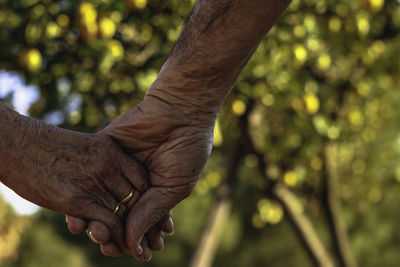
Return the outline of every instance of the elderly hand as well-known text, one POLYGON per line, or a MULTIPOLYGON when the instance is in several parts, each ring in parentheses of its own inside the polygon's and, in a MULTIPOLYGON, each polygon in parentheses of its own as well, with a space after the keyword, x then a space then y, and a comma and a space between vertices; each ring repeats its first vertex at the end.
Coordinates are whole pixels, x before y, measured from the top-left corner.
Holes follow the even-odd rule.
MULTIPOLYGON (((144 234, 148 231, 154 234, 158 230, 158 235, 162 229, 157 226, 157 222, 162 221, 169 217, 170 210, 189 195, 198 179, 212 148, 214 118, 199 120, 188 117, 182 110, 157 97, 149 95, 136 107, 122 115, 100 133, 110 136, 135 158, 148 168, 151 186, 141 197, 130 211, 126 221, 126 240, 129 247, 134 250, 141 244, 144 234)), ((95 227, 99 236, 107 236, 107 228, 98 223, 95 227)), ((75 223, 79 224, 78 218, 68 218, 75 223)), ((77 230, 81 231, 85 228, 77 226, 77 230)))
POLYGON ((168 102, 157 97, 148 95, 138 106, 124 114, 102 131, 112 137, 127 151, 148 169, 151 186, 141 197, 129 213, 126 223, 126 240, 129 247, 134 249, 139 245, 144 234, 152 226, 169 213, 169 211, 185 198, 190 195, 210 154, 212 148, 214 121, 196 120, 187 116, 184 112, 168 102))
POLYGON ((79 133, 54 127, 33 119, 22 116, 12 111, 0 103, 0 181, 23 197, 43 207, 62 213, 103 223, 110 231, 111 238, 126 254, 134 254, 125 244, 123 218, 126 210, 131 208, 142 192, 148 188, 147 172, 131 157, 127 156, 119 146, 109 137, 105 135, 79 133), (133 188, 133 197, 126 207, 122 205, 117 214, 113 212, 120 200, 129 195, 133 188))

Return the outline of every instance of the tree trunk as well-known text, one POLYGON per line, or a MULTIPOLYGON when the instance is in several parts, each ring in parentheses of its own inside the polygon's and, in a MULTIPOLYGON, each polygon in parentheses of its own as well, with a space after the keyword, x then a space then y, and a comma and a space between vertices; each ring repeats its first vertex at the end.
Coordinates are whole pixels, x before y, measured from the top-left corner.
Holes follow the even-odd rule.
MULTIPOLYGON (((219 187, 216 194, 216 201, 210 214, 208 222, 201 236, 201 239, 196 249, 189 267, 210 267, 213 261, 222 236, 222 231, 229 216, 232 204, 232 193, 236 183, 238 169, 245 153, 243 149, 243 131, 235 142, 235 143, 229 156, 226 175, 223 183, 219 187)), ((241 122, 247 121, 247 113, 241 118, 241 122)))
POLYGON ((356 267, 357 265, 353 256, 349 243, 346 227, 341 214, 341 210, 340 199, 338 195, 337 188, 338 183, 337 178, 337 174, 335 170, 332 166, 332 160, 330 157, 333 152, 336 156, 338 151, 333 151, 337 146, 327 144, 324 153, 324 167, 322 171, 323 173, 323 200, 324 210, 328 223, 333 245, 333 249, 340 267, 356 267))
POLYGON ((232 201, 228 198, 218 200, 215 204, 211 213, 210 218, 207 225, 202 234, 200 242, 193 257, 190 267, 211 267, 219 244, 222 236, 222 231, 230 213, 232 201))
POLYGON ((277 183, 273 189, 273 193, 277 200, 281 202, 285 210, 285 214, 296 231, 300 239, 307 251, 312 260, 316 266, 325 267, 334 267, 332 261, 320 240, 309 219, 304 215, 300 202, 293 193, 290 192, 283 184, 277 183))

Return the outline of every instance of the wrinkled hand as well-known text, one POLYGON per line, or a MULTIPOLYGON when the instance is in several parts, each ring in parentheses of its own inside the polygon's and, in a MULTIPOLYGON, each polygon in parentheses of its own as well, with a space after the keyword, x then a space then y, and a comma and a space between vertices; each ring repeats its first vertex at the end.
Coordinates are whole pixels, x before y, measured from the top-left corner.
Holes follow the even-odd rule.
POLYGON ((152 226, 169 213, 169 211, 185 198, 190 195, 198 179, 212 149, 213 133, 213 123, 209 124, 194 120, 186 115, 180 110, 165 101, 153 96, 146 96, 143 102, 120 117, 102 132, 112 137, 129 153, 146 166, 149 173, 151 186, 143 195, 129 213, 126 223, 126 233, 127 243, 130 248, 135 248, 139 245, 144 234, 152 226))
MULTIPOLYGON (((125 213, 148 187, 147 173, 136 160, 130 157, 109 137, 105 135, 87 134, 60 129, 26 117, 16 115, 9 110, 5 110, 6 114, 14 116, 14 126, 21 127, 12 135, 2 134, 2 149, 9 151, 2 151, 2 182, 23 197, 43 207, 62 213, 90 220, 101 222, 110 230, 109 235, 127 254, 134 254, 126 246, 121 218, 125 213), (131 202, 127 203, 127 207, 122 206, 117 214, 112 213, 119 201, 128 195, 135 188, 131 202)), ((3 126, 5 133, 7 128, 3 126)))
MULTIPOLYGON (((100 250, 105 256, 118 257, 123 256, 125 250, 120 247, 118 243, 114 242, 106 225, 98 221, 90 221, 88 224, 86 220, 80 218, 66 215, 66 220, 70 232, 74 234, 79 234, 85 230, 92 241, 97 244, 100 244, 100 250)), ((151 250, 158 251, 164 249, 163 232, 172 234, 174 230, 173 227, 173 223, 171 214, 163 218, 158 224, 151 227, 142 241, 141 245, 143 252, 135 252, 133 255, 140 261, 149 261, 151 258, 151 250)), ((137 197, 129 202, 128 211, 137 202, 137 197)))
MULTIPOLYGON (((151 185, 130 211, 126 220, 126 239, 128 247, 135 250, 141 243, 146 232, 156 232, 153 226, 163 218, 167 218, 171 209, 188 196, 192 191, 198 179, 212 148, 213 132, 214 123, 194 120, 177 108, 166 101, 154 96, 146 96, 142 103, 118 118, 100 133, 113 138, 129 153, 140 162, 145 165, 148 171, 151 185)), ((107 230, 98 224, 98 232, 107 230)))
MULTIPOLYGON (((135 255, 139 261, 143 261, 150 260, 151 256, 150 249, 155 250, 160 250, 164 248, 162 231, 169 233, 173 233, 173 222, 170 214, 161 219, 159 223, 151 228, 146 234, 146 238, 143 239, 141 245, 141 251, 134 251, 126 246, 124 235, 124 223, 120 224, 114 226, 103 220, 95 220, 86 216, 77 216, 73 213, 65 213, 76 216, 66 216, 66 221, 71 232, 76 234, 80 233, 86 229, 89 236, 94 242, 100 244, 102 253, 106 255, 116 257, 124 254, 135 255), (91 219, 89 225, 84 218, 91 219)), ((131 157, 127 156, 115 142, 112 138, 104 134, 97 134, 95 138, 110 142, 108 143, 98 143, 106 160, 100 160, 97 164, 91 163, 90 169, 97 170, 101 173, 103 169, 108 170, 112 169, 110 164, 118 164, 125 168, 127 173, 121 173, 122 178, 125 175, 132 180, 132 185, 127 181, 122 180, 120 176, 114 175, 107 177, 101 177, 106 181, 98 182, 99 184, 104 183, 112 185, 112 191, 110 191, 114 200, 113 202, 108 201, 108 210, 113 212, 119 201, 125 198, 129 194, 131 189, 134 188, 133 198, 125 205, 121 205, 117 215, 124 222, 126 213, 133 207, 144 191, 148 189, 149 180, 147 171, 140 166, 138 162, 131 157), (124 153, 122 156, 113 152, 117 148, 119 153, 124 153)), ((96 194, 95 190, 89 193, 96 194)), ((70 168, 74 170, 77 168, 70 168)))
MULTIPOLYGON (((120 147, 109 137, 102 135, 84 135, 83 143, 77 142, 70 152, 68 148, 63 150, 61 158, 55 158, 54 163, 54 170, 58 178, 56 182, 58 193, 52 196, 56 199, 48 198, 53 210, 86 219, 104 223, 110 231, 110 236, 126 254, 135 254, 125 246, 125 241, 123 227, 124 224, 122 220, 127 209, 129 210, 141 195, 148 187, 148 181, 147 172, 133 158, 126 156, 120 147), (120 200, 127 196, 134 188, 133 197, 126 207, 122 205, 116 216, 113 211, 120 200)), ((52 189, 44 190, 50 192, 52 189)))

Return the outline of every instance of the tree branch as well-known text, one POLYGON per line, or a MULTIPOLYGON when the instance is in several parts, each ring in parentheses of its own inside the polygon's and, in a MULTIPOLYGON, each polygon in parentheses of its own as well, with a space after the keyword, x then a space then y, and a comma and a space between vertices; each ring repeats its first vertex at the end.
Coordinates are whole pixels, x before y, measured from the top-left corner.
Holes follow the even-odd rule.
MULTIPOLYGON (((327 220, 332 242, 333 250, 340 267, 356 267, 357 265, 349 244, 349 240, 345 223, 341 215, 341 207, 340 198, 337 189, 338 182, 337 179, 337 175, 331 163, 330 155, 332 155, 332 150, 338 145, 334 145, 328 138, 325 138, 324 143, 324 149, 322 152, 323 163, 322 176, 322 204, 324 207, 324 212, 327 220)), ((340 91, 337 107, 331 118, 334 123, 339 119, 342 108, 345 103, 345 97, 349 85, 343 84, 337 87, 340 91)))
POLYGON ((243 142, 246 134, 246 128, 241 126, 248 125, 248 118, 253 106, 249 105, 246 112, 239 118, 239 124, 241 129, 240 134, 235 141, 230 153, 229 152, 228 164, 225 178, 223 183, 218 187, 216 195, 216 201, 210 213, 209 219, 207 224, 201 235, 201 239, 190 264, 190 267, 210 267, 213 261, 222 236, 222 230, 229 216, 232 204, 232 200, 233 190, 237 181, 237 172, 245 154, 246 154, 245 147, 243 142))
POLYGON ((332 267, 334 266, 324 246, 320 240, 311 222, 303 212, 303 209, 300 202, 294 194, 287 188, 281 183, 277 183, 273 189, 273 196, 281 203, 290 222, 304 246, 308 253, 310 257, 316 266, 325 267, 332 267))
POLYGON ((338 261, 339 266, 344 267, 356 267, 357 265, 355 261, 350 247, 345 224, 341 215, 341 208, 340 199, 338 195, 337 188, 338 181, 333 169, 329 167, 331 151, 334 147, 328 143, 327 144, 323 153, 324 163, 322 171, 323 191, 323 203, 324 209, 332 239, 333 250, 338 261))
POLYGON ((251 137, 248 132, 248 122, 246 126, 242 125, 246 129, 244 138, 246 142, 246 148, 259 159, 259 170, 262 176, 269 182, 268 186, 271 193, 282 205, 286 215, 298 236, 313 263, 317 266, 324 267, 330 267, 334 266, 331 259, 324 246, 320 240, 310 221, 304 213, 299 208, 300 202, 294 194, 289 191, 284 185, 268 177, 266 173, 266 166, 263 154, 258 152, 251 137))

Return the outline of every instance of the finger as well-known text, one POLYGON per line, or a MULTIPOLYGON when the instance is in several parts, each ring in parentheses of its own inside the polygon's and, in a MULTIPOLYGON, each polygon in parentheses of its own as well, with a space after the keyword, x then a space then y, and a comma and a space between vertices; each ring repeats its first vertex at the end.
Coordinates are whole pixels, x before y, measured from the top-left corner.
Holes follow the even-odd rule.
POLYGON ((126 203, 124 204, 126 208, 126 210, 131 210, 133 207, 137 202, 141 196, 141 194, 138 190, 134 190, 133 192, 133 196, 132 196, 131 200, 130 200, 126 203))
MULTIPOLYGON (((107 227, 103 223, 95 221, 91 221, 88 226, 86 232, 89 238, 95 243, 100 244, 104 244, 110 241, 110 233, 107 227)), ((160 228, 156 225, 152 227, 146 234, 148 242, 147 242, 151 250, 158 251, 162 250, 164 247, 164 240, 162 232, 160 228)))
POLYGON ((68 226, 69 231, 74 234, 79 234, 83 232, 86 228, 87 224, 87 221, 86 220, 71 216, 66 215, 66 222, 68 226))
POLYGON ((118 202, 123 200, 124 199, 128 196, 129 196, 132 190, 135 191, 129 181, 124 178, 123 176, 119 175, 120 176, 115 176, 111 178, 103 179, 103 182, 108 192, 109 192, 116 198, 118 202))
MULTIPOLYGON (((112 195, 109 192, 105 191, 103 192, 98 192, 96 196, 97 196, 98 201, 103 205, 99 205, 95 202, 91 203, 91 207, 92 206, 103 209, 105 208, 108 210, 107 213, 111 212, 120 218, 121 222, 125 217, 126 213, 126 209, 125 205, 120 203, 120 200, 118 200, 112 195)), ((94 219, 94 220, 106 223, 105 219, 111 219, 110 217, 106 218, 105 214, 100 214, 89 207, 88 207, 84 210, 81 212, 85 212, 84 217, 93 220, 94 216, 101 217, 104 219, 102 220, 98 220, 94 219)), ((127 187, 124 191, 129 191, 127 187)), ((124 197, 128 196, 128 192, 124 197)), ((78 216, 81 217, 83 216, 78 216)))
POLYGON ((105 243, 100 245, 100 249, 103 255, 113 257, 119 257, 124 255, 124 253, 119 249, 117 245, 110 241, 110 242, 105 243))
POLYGON ((107 243, 110 239, 110 232, 106 226, 102 223, 97 221, 90 221, 88 225, 87 232, 87 234, 92 241, 98 244, 102 244, 107 243))
POLYGON ((172 217, 172 213, 170 210, 169 215, 168 215, 162 218, 158 224, 161 230, 166 233, 172 235, 174 232, 174 225, 172 217))
POLYGON ((104 223, 109 230, 111 239, 117 244, 121 251, 129 255, 133 254, 128 248, 125 241, 124 232, 122 221, 121 217, 124 217, 125 211, 125 206, 121 204, 120 210, 118 214, 114 214, 114 210, 118 203, 116 199, 106 191, 101 191, 96 193, 95 198, 96 196, 97 201, 89 200, 85 198, 76 198, 76 204, 83 208, 74 210, 74 216, 79 218, 83 218, 104 223))
POLYGON ((137 260, 141 262, 148 261, 150 260, 152 256, 151 253, 146 237, 145 237, 142 239, 141 246, 143 249, 143 253, 140 255, 134 254, 136 255, 134 255, 137 260))
POLYGON ((149 182, 149 177, 148 173, 136 160, 129 156, 125 155, 124 154, 120 160, 120 166, 123 176, 138 190, 142 193, 146 191, 149 187, 150 183, 149 182))
MULTIPOLYGON (((106 243, 110 241, 110 233, 107 227, 103 223, 95 221, 90 221, 87 228, 86 232, 88 236, 93 242, 98 244, 102 244, 106 243)), ((151 250, 159 251, 164 248, 164 240, 162 232, 160 228, 156 225, 151 228, 146 234, 148 240, 148 244, 151 250)), ((76 218, 80 221, 82 219, 76 218)))
POLYGON ((140 250, 140 243, 145 233, 162 218, 166 216, 172 208, 189 195, 193 188, 192 184, 174 187, 153 187, 146 191, 129 213, 126 222, 126 239, 128 246, 132 249, 136 249, 140 250))
POLYGON ((141 244, 143 248, 143 252, 142 256, 145 262, 146 261, 150 261, 152 256, 151 251, 148 244, 147 238, 143 238, 143 240, 141 244))
POLYGON ((109 209, 97 204, 98 203, 93 203, 88 210, 90 214, 86 214, 87 218, 91 219, 93 221, 103 222, 109 230, 111 239, 118 247, 122 252, 129 255, 133 255, 132 251, 130 251, 126 244, 124 236, 123 225, 121 219, 109 209))
POLYGON ((125 200, 127 197, 131 196, 131 199, 127 200, 125 203, 121 202, 118 203, 112 210, 120 219, 124 221, 127 213, 127 211, 131 210, 140 198, 141 197, 141 193, 138 191, 134 189, 132 189, 131 193, 130 193, 121 200, 125 200), (131 195, 132 192, 132 197, 131 195))
POLYGON ((154 225, 156 226, 151 227, 147 233, 145 235, 148 241, 149 246, 151 250, 158 251, 162 250, 164 248, 164 244, 163 235, 161 229, 157 226, 159 225, 154 225))

